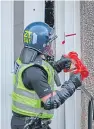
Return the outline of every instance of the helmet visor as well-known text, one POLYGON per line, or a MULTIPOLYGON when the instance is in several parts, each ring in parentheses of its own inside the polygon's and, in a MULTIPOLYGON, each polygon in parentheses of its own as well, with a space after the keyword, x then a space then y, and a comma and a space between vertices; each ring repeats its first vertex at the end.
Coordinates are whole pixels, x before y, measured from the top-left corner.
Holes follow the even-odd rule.
POLYGON ((52 36, 54 37, 50 37, 50 39, 48 43, 47 42, 47 46, 46 46, 43 54, 45 55, 52 56, 50 57, 55 56, 55 47, 56 49, 55 45, 56 41, 55 40, 57 37, 57 35, 52 36))

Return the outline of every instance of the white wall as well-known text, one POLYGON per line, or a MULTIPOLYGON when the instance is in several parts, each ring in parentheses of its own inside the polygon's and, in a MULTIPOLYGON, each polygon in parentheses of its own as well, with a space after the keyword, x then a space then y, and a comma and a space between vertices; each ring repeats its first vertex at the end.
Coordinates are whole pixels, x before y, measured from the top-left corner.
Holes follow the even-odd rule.
MULTIPOLYGON (((0 30, 0 63, 1 61, 1 29, 0 30)), ((1 62, 0 64, 0 95, 1 93, 1 62)), ((1 127, 1 105, 0 107, 0 129, 1 127)), ((0 10, 0 22, 1 20, 1 8, 0 10)), ((1 94, 0 96, 0 106, 1 104, 1 94)), ((0 3, 0 9, 1 7, 1 1, 0 3)), ((1 28, 1 24, 0 23, 0 28, 1 28)))
MULTIPOLYGON (((2 92, 1 94, 2 98, 1 105, 2 110, 1 111, 2 119, 1 124, 2 122, 2 129, 10 129, 11 107, 11 97, 10 95, 12 91, 12 76, 14 60, 14 45, 13 34, 14 30, 13 26, 14 21, 13 20, 13 2, 11 1, 7 1, 9 2, 4 1, 3 3, 2 1, 1 14, 1 25, 2 33, 1 38, 2 36, 1 42, 2 42, 1 46, 2 50, 1 51, 2 55, 1 62, 2 73, 1 82, 1 88, 2 92)), ((60 58, 62 54, 69 52, 71 50, 73 50, 77 51, 80 55, 80 32, 79 27, 80 29, 79 20, 79 2, 72 2, 65 1, 67 2, 61 1, 56 1, 55 6, 55 15, 56 19, 55 20, 56 28, 56 32, 58 36, 58 38, 56 41, 56 59, 60 58), (64 40, 64 30, 66 34, 76 32, 77 36, 73 37, 66 38, 66 42, 65 46, 61 45, 61 41, 64 40)), ((55 115, 53 121, 51 125, 53 129, 80 129, 80 103, 80 91, 77 91, 74 96, 73 96, 69 99, 66 101, 65 105, 62 105, 56 112, 55 110, 55 115)), ((24 4, 24 27, 25 27, 30 23, 34 21, 44 21, 44 1, 25 1, 24 4)), ((63 84, 64 80, 64 76, 66 80, 67 78, 68 80, 68 75, 66 76, 65 77, 63 71, 60 75, 60 78, 63 84)), ((20 41, 20 46, 22 45, 20 41)), ((23 21, 19 22, 20 23, 23 21)), ((14 24, 17 25, 19 24, 14 24)))
POLYGON ((12 73, 13 64, 12 60, 13 56, 13 2, 11 1, 5 2, 7 1, 2 1, 1 4, 1 49, 2 47, 1 52, 2 57, 1 60, 1 74, 2 72, 1 81, 1 87, 2 85, 1 89, 2 93, 1 91, 1 118, 2 116, 1 124, 1 128, 4 129, 10 129, 10 125, 11 111, 11 95, 10 95, 12 91, 12 75, 11 71, 12 73))
MULTIPOLYGON (((64 55, 64 45, 63 47, 62 42, 64 39, 65 23, 65 2, 63 1, 56 1, 55 4, 55 21, 56 33, 58 36, 57 40, 56 41, 56 60, 60 59, 62 55, 63 53, 64 55)), ((60 106, 56 112, 55 110, 55 116, 52 124, 55 126, 52 126, 56 128, 55 129, 65 129, 65 105, 63 104, 64 105, 60 106)), ((64 74, 63 72, 59 74, 60 79, 62 84, 63 84, 64 80, 64 74)), ((55 128, 51 128, 53 129, 55 128)))
MULTIPOLYGON (((65 52, 66 54, 71 51, 76 51, 79 55, 80 57, 80 2, 78 1, 66 1, 65 4, 65 34, 76 33, 76 36, 68 37, 65 38, 66 41, 65 46, 65 52)), ((65 102, 65 121, 66 129, 81 129, 81 123, 80 125, 81 115, 81 91, 79 90, 77 90, 74 95, 65 102)), ((69 75, 66 75, 65 78, 66 81, 69 77, 69 75)))
MULTIPOLYGON (((62 54, 67 54, 71 51, 76 51, 79 55, 80 57, 80 13, 79 6, 80 6, 79 2, 73 1, 56 1, 55 6, 55 10, 56 14, 55 18, 56 26, 56 32, 58 36, 56 44, 56 58, 58 59, 60 58, 62 54), (62 45, 61 43, 64 39, 64 33, 67 34, 76 33, 76 36, 68 37, 65 38, 65 45, 62 45)), ((60 113, 60 118, 57 125, 55 124, 58 128, 59 129, 76 129, 80 129, 81 127, 80 121, 81 119, 81 91, 79 90, 75 92, 75 93, 72 97, 67 100, 63 106, 64 107, 59 108, 58 114, 57 115, 57 119, 60 113)), ((63 71, 60 75, 61 82, 64 83, 64 77, 66 81, 67 80, 69 79, 69 74, 65 74, 65 77, 63 71)))
POLYGON ((44 1, 24 1, 24 27, 25 27, 32 22, 39 21, 44 21, 44 12, 45 14, 44 10, 45 6, 44 5, 44 1))

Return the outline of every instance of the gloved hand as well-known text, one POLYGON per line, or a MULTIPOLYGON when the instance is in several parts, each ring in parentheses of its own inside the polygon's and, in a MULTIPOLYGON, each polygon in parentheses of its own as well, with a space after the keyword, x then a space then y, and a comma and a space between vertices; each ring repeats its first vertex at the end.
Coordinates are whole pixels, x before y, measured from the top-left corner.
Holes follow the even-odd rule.
POLYGON ((72 63, 70 59, 66 57, 62 56, 61 59, 55 62, 54 65, 55 70, 59 73, 60 72, 64 69, 70 69, 71 63, 72 63))
POLYGON ((72 81, 75 86, 76 89, 82 85, 82 81, 80 73, 78 74, 74 74, 72 73, 69 79, 70 80, 72 81))

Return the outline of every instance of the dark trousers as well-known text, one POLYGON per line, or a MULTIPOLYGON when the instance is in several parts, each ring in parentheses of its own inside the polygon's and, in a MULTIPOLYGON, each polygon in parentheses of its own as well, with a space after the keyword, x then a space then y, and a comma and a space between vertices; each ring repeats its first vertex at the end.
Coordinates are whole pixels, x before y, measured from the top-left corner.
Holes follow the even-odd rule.
MULTIPOLYGON (((18 117, 13 115, 11 121, 11 129, 52 129, 48 126, 50 125, 48 125, 44 127, 39 126, 41 127, 38 127, 36 125, 34 126, 31 125, 31 126, 24 128, 27 123, 27 117, 18 117)), ((42 121, 42 120, 41 119, 41 121, 42 121)))

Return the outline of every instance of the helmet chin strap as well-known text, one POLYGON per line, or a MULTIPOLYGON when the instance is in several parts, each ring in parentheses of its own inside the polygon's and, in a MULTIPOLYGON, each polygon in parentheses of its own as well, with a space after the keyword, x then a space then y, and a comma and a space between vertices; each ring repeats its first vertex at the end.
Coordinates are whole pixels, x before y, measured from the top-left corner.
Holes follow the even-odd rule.
POLYGON ((45 59, 49 64, 50 62, 50 64, 54 62, 54 56, 45 55, 45 59))

